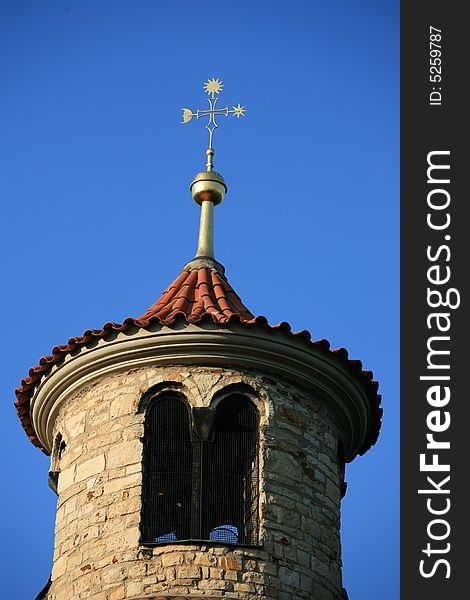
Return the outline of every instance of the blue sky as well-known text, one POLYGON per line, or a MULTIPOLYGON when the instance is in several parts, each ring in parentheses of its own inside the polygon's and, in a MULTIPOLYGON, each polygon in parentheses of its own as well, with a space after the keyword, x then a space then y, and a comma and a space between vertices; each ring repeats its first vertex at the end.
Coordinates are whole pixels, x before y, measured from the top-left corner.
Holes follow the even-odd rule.
POLYGON ((3 314, 1 433, 3 444, 2 544, 3 594, 20 600, 34 598, 50 575, 56 498, 47 486, 48 459, 28 442, 13 411, 14 389, 32 366, 55 345, 89 328, 143 313, 195 253, 199 214, 187 188, 194 174, 204 168, 207 133, 200 121, 181 126, 180 107, 205 108, 204 80, 219 76, 225 84, 220 103, 248 107, 246 119, 225 118, 215 136, 215 165, 230 186, 225 200, 216 210, 216 258, 225 265, 229 280, 252 312, 266 316, 272 324, 286 319, 295 329, 309 329, 314 339, 328 338, 334 347, 343 346, 380 380, 384 411, 382 434, 374 449, 347 467, 348 490, 342 509, 344 581, 352 600, 397 600, 398 582, 399 248, 399 7, 397 1, 304 0, 244 2, 217 5, 191 2, 56 0, 0 1, 0 191, 2 200, 3 314))

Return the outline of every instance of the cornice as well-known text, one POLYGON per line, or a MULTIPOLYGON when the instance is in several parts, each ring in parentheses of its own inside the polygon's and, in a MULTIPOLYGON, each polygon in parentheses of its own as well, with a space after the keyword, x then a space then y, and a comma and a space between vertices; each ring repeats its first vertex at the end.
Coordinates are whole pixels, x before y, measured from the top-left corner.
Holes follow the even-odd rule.
POLYGON ((67 356, 44 377, 31 398, 30 413, 33 428, 46 451, 51 452, 54 423, 63 402, 83 388, 106 376, 135 368, 175 365, 199 365, 253 369, 267 374, 284 377, 301 386, 310 389, 337 413, 342 430, 346 459, 350 461, 359 453, 365 452, 376 439, 370 432, 375 427, 373 409, 367 390, 358 377, 331 353, 326 352, 295 336, 261 326, 247 327, 239 323, 222 326, 215 323, 202 322, 170 327, 158 326, 117 333, 109 339, 102 338, 87 346, 83 346, 67 356))

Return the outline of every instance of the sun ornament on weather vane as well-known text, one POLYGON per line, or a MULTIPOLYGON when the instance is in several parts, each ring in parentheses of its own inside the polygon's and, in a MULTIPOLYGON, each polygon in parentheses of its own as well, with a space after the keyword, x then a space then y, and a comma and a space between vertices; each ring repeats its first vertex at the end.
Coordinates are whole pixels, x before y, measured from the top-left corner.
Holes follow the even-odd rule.
POLYGON ((231 114, 236 117, 245 116, 246 108, 239 103, 231 109, 227 107, 221 108, 216 107, 219 97, 215 95, 220 93, 223 87, 222 81, 217 78, 213 78, 204 83, 204 91, 209 95, 208 100, 210 108, 203 110, 199 109, 195 112, 187 108, 183 108, 183 124, 189 122, 194 116, 197 119, 208 117, 206 128, 209 132, 209 146, 206 153, 208 158, 206 166, 208 171, 212 171, 213 167, 213 163, 212 158, 214 154, 213 145, 213 133, 218 127, 216 116, 227 116, 231 114))

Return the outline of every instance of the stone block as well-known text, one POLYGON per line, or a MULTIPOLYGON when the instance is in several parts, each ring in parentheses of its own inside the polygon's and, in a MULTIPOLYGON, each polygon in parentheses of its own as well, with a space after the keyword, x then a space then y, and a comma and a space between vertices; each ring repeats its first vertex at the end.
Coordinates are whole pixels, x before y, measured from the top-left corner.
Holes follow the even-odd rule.
MULTIPOLYGON (((123 498, 122 494, 127 491, 131 488, 140 484, 141 482, 141 473, 135 473, 121 478, 115 479, 105 483, 104 488, 104 495, 108 497, 113 494, 119 494, 120 497, 123 498)), ((111 499, 112 502, 115 499, 111 499)))
POLYGON ((279 579, 283 585, 283 586, 287 586, 297 588, 300 586, 300 573, 296 571, 286 567, 279 567, 279 579))
POLYGON ((77 505, 77 496, 74 496, 64 503, 64 516, 66 516, 73 512, 75 512, 77 505))
POLYGON ((75 481, 80 482, 101 472, 105 469, 105 454, 100 454, 82 463, 77 465, 75 481))
POLYGON ((143 463, 139 462, 128 466, 126 466, 126 473, 124 474, 128 475, 140 472, 142 471, 142 464, 143 463))
POLYGON ((58 486, 58 494, 60 495, 68 488, 74 483, 75 469, 75 465, 71 465, 59 473, 58 486))
POLYGON ((127 542, 127 547, 134 548, 138 547, 140 535, 140 532, 139 527, 131 527, 126 530, 125 534, 126 544, 127 542))
POLYGON ((133 582, 128 582, 126 588, 127 597, 130 597, 135 596, 142 593, 143 591, 143 583, 140 581, 131 581, 133 582))
POLYGON ((236 592, 250 594, 255 594, 256 589, 254 585, 250 583, 244 583, 236 582, 238 583, 234 583, 234 589, 236 592))
POLYGON ((127 567, 123 565, 115 564, 116 565, 111 565, 102 570, 101 574, 101 578, 104 585, 109 586, 111 585, 114 586, 118 583, 121 583, 126 580, 127 576, 127 567))
POLYGON ((58 558, 55 562, 53 566, 52 572, 52 576, 51 577, 53 581, 55 580, 64 574, 67 568, 67 557, 63 555, 58 558))
POLYGON ((85 541, 90 541, 90 540, 98 538, 100 535, 100 530, 99 525, 95 524, 94 524, 90 526, 81 534, 82 536, 82 540, 85 541))
POLYGON ((312 557, 312 567, 313 571, 322 575, 327 578, 329 571, 329 565, 319 560, 314 557, 312 557))
POLYGON ((184 554, 180 552, 175 552, 167 555, 163 555, 162 558, 162 566, 165 568, 171 566, 183 564, 184 560, 184 554))
POLYGON ((262 573, 251 571, 247 571, 249 572, 244 572, 242 575, 242 581, 248 583, 259 584, 263 584, 265 581, 264 575, 262 573))
POLYGON ((326 494, 331 500, 334 504, 339 506, 340 500, 340 490, 338 485, 331 480, 332 479, 327 478, 326 481, 326 494))
POLYGON ((233 582, 229 581, 213 579, 201 579, 198 583, 198 589, 205 590, 218 590, 231 591, 235 584, 233 582))
POLYGON ((176 575, 177 579, 200 579, 201 575, 200 567, 196 566, 183 565, 177 568, 176 575))
POLYGON ((229 555, 221 557, 219 561, 220 567, 225 570, 231 570, 240 571, 242 568, 242 562, 241 558, 229 555))
POLYGON ((135 497, 127 498, 126 500, 119 502, 114 503, 110 505, 107 514, 107 519, 112 519, 116 517, 121 517, 128 514, 136 512, 140 512, 141 504, 141 499, 137 496, 135 497))
POLYGON ((296 459, 291 455, 286 452, 275 450, 271 450, 267 458, 268 458, 266 466, 270 471, 281 479, 287 477, 291 479, 300 480, 300 467, 296 459))
POLYGON ((223 579, 225 571, 223 569, 215 568, 211 567, 209 570, 209 577, 215 579, 223 579))
MULTIPOLYGON (((194 560, 194 564, 207 567, 214 566, 218 563, 217 558, 213 554, 209 554, 205 552, 204 553, 200 553, 195 556, 194 560)), ((224 570, 231 567, 225 566, 223 562, 227 557, 222 557, 220 560, 220 564, 224 570)), ((241 561, 240 563, 240 569, 241 567, 241 561)))
POLYGON ((108 469, 123 467, 137 463, 141 464, 142 458, 142 444, 138 438, 130 441, 116 445, 113 445, 108 452, 107 457, 107 461, 108 469))
POLYGON ((121 586, 109 592, 109 600, 121 600, 125 598, 125 590, 124 586, 121 586))
POLYGON ((310 567, 311 559, 311 554, 302 550, 297 550, 298 561, 300 565, 304 566, 304 567, 308 568, 310 567))
POLYGON ((313 589, 313 579, 309 576, 306 575, 302 573, 300 577, 300 587, 303 591, 312 593, 313 589))
POLYGON ((68 436, 66 440, 69 445, 72 439, 85 432, 85 423, 86 411, 82 411, 77 414, 69 417, 65 420, 64 424, 64 428, 68 436))
POLYGON ((277 567, 275 564, 268 562, 263 562, 259 563, 258 567, 261 573, 265 573, 271 575, 277 575, 277 567))
POLYGON ((123 393, 118 396, 113 398, 113 395, 111 393, 110 414, 110 419, 115 419, 127 415, 129 415, 134 412, 134 406, 135 392, 133 393, 123 393))
POLYGON ((103 426, 109 424, 109 410, 105 405, 102 411, 98 411, 96 410, 89 415, 89 427, 92 429, 97 430, 103 426))

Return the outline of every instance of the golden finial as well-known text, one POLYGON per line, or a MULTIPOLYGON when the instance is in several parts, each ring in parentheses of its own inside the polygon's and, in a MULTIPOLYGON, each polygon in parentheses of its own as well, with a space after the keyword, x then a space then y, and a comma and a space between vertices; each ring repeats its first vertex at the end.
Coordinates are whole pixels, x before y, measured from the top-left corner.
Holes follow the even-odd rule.
POLYGON ((238 118, 245 115, 246 109, 239 104, 231 109, 227 107, 217 109, 216 105, 219 98, 215 95, 220 93, 223 87, 222 79, 213 78, 204 83, 204 90, 208 95, 209 109, 193 111, 187 108, 183 108, 183 123, 187 123, 194 117, 198 118, 209 117, 205 127, 209 132, 209 146, 206 152, 207 157, 206 170, 197 174, 190 186, 193 198, 201 207, 201 212, 199 236, 196 258, 214 259, 214 252, 213 231, 214 207, 222 201, 227 190, 224 178, 218 173, 213 170, 213 158, 214 154, 213 143, 213 133, 218 127, 216 116, 227 116, 231 114, 238 118))
POLYGON ((238 106, 233 106, 231 110, 227 107, 217 109, 216 107, 219 97, 215 95, 220 93, 223 87, 222 81, 217 78, 213 78, 204 83, 204 91, 211 97, 207 98, 210 108, 203 110, 199 109, 195 112, 187 108, 183 108, 183 124, 188 122, 195 116, 197 120, 203 117, 209 117, 205 128, 209 131, 209 146, 207 152, 207 160, 206 167, 207 171, 213 171, 213 157, 214 153, 213 146, 213 133, 218 127, 216 120, 217 115, 226 116, 232 114, 238 118, 245 116, 246 108, 238 103, 238 106))

